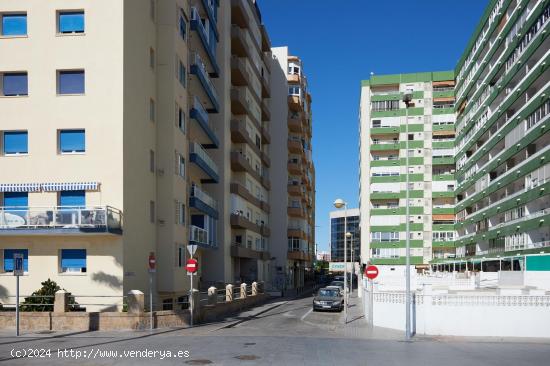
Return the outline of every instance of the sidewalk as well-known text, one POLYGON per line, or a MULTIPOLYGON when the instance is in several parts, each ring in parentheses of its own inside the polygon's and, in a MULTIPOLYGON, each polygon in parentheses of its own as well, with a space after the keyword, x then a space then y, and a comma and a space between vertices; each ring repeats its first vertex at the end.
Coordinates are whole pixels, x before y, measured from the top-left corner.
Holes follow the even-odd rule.
MULTIPOLYGON (((345 336, 372 339, 395 340, 399 340, 404 339, 404 332, 394 330, 390 329, 377 327, 371 328, 366 319, 363 309, 363 298, 359 298, 356 289, 350 294, 349 303, 347 324, 342 327, 345 336)), ((342 312, 342 324, 344 324, 344 315, 342 312)))

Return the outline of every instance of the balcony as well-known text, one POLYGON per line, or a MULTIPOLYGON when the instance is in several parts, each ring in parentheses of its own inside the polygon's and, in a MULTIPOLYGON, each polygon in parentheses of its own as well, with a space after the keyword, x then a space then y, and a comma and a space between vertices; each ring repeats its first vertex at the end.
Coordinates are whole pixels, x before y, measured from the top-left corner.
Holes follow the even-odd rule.
POLYGON ((297 175, 301 175, 302 174, 302 170, 301 166, 298 162, 290 161, 287 163, 287 167, 289 174, 297 175))
POLYGON ((243 186, 237 183, 230 183, 230 193, 235 194, 243 198, 247 201, 260 208, 264 211, 268 213, 270 212, 270 205, 266 202, 257 197, 256 197, 243 186))
POLYGON ((302 122, 299 116, 294 115, 290 115, 288 119, 288 127, 291 132, 300 133, 300 135, 303 131, 302 126, 302 122))
POLYGON ((240 57, 250 57, 252 51, 256 52, 257 48, 250 36, 249 32, 247 28, 242 28, 236 25, 231 25, 231 53, 240 57))
POLYGON ((253 74, 254 71, 250 65, 248 58, 243 57, 231 56, 231 83, 236 86, 248 86, 252 85, 250 78, 253 74))
MULTIPOLYGON (((204 94, 206 98, 202 101, 204 105, 206 101, 209 102, 210 108, 206 108, 209 113, 217 113, 219 110, 219 98, 216 90, 211 80, 209 75, 206 70, 206 67, 198 53, 194 53, 194 56, 191 57, 191 62, 190 73, 196 76, 201 86, 204 93, 195 93, 199 95, 204 94)), ((191 84, 194 86, 194 83, 191 84)))
POLYGON ((289 84, 300 84, 301 82, 301 76, 302 75, 294 73, 296 74, 288 74, 287 76, 287 80, 289 84))
MULTIPOLYGON (((196 7, 191 7, 191 19, 190 26, 191 30, 196 32, 198 35, 202 45, 205 53, 210 61, 212 68, 212 76, 218 77, 220 69, 217 63, 216 55, 217 39, 218 41, 217 27, 213 28, 215 32, 215 38, 209 38, 208 34, 201 19, 199 11, 196 7)), ((205 6, 206 9, 211 10, 209 6, 205 6)))
POLYGON ((231 255, 232 257, 253 259, 268 260, 271 258, 270 253, 267 251, 256 250, 252 248, 248 247, 244 244, 240 243, 234 243, 231 247, 231 255))
POLYGON ((292 260, 308 261, 308 262, 313 260, 313 256, 310 254, 304 251, 296 250, 289 250, 287 253, 287 259, 292 260))
POLYGON ((214 219, 218 219, 218 205, 216 200, 215 200, 197 186, 193 185, 191 188, 191 194, 189 200, 189 206, 205 214, 214 218, 214 219))
POLYGON ((248 88, 244 86, 238 87, 233 87, 230 92, 231 98, 231 110, 233 114, 238 115, 243 115, 245 114, 249 116, 257 126, 261 126, 261 117, 262 113, 254 98, 248 88))
POLYGON ((190 225, 189 230, 189 241, 190 245, 196 245, 203 248, 216 248, 217 244, 213 242, 210 233, 206 230, 197 226, 190 225))
POLYGON ((265 73, 261 76, 262 90, 262 98, 270 98, 271 96, 270 83, 270 78, 269 74, 265 73))
POLYGON ((234 151, 230 153, 231 162, 231 166, 232 170, 237 172, 241 171, 242 172, 246 172, 262 184, 266 189, 270 190, 270 184, 269 179, 266 174, 262 174, 254 169, 248 161, 245 155, 239 152, 234 151))
POLYGON ((268 99, 263 99, 261 103, 262 115, 262 121, 270 121, 271 119, 271 112, 269 104, 268 99))
POLYGON ((190 153, 189 160, 202 172, 206 175, 206 179, 201 180, 204 183, 219 183, 219 178, 218 167, 199 143, 194 142, 190 144, 190 153))
POLYGON ((290 110, 295 111, 301 111, 303 108, 303 103, 300 96, 296 95, 289 95, 288 98, 288 105, 290 110))
POLYGON ((231 0, 231 23, 237 25, 242 28, 247 28, 249 25, 251 20, 250 17, 250 11, 249 6, 247 0, 231 0))
POLYGON ((299 196, 303 194, 303 191, 301 186, 297 184, 288 184, 287 189, 289 195, 295 196, 299 196))
POLYGON ((122 211, 108 206, 76 207, 78 206, 52 206, 50 207, 0 207, 0 236, 21 235, 98 235, 106 234, 122 235, 122 211))
POLYGON ((231 214, 230 220, 231 226, 235 229, 240 229, 249 230, 257 233, 265 237, 270 237, 270 229, 266 225, 262 224, 257 224, 248 220, 245 216, 238 214, 231 214))
POLYGON ((219 148, 219 142, 218 138, 209 122, 209 116, 198 98, 195 95, 192 108, 190 110, 190 117, 196 121, 203 132, 205 136, 200 141, 202 144, 212 148, 219 148), (208 142, 202 143, 203 140, 208 140, 208 142))
POLYGON ((306 219, 306 211, 304 208, 300 207, 287 207, 287 214, 290 216, 300 218, 306 219))
POLYGON ((287 231, 287 236, 290 237, 304 239, 304 241, 307 237, 307 235, 303 228, 297 227, 289 227, 287 231))
POLYGON ((304 151, 303 146, 301 140, 295 139, 288 139, 288 148, 289 152, 296 154, 300 154, 304 151))
POLYGON ((261 129, 262 137, 262 143, 265 144, 270 144, 271 140, 271 136, 269 131, 267 127, 265 126, 264 125, 261 129))

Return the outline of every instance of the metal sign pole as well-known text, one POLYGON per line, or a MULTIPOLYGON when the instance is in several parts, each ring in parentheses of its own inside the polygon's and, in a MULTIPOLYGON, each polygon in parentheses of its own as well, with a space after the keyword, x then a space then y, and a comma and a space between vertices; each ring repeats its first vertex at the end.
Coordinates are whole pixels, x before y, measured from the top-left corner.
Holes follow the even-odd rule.
POLYGON ((191 271, 190 278, 190 293, 189 297, 190 307, 190 326, 193 327, 193 314, 194 310, 193 291, 193 277, 194 273, 192 272, 191 271))
POLYGON ((154 327, 153 326, 153 272, 150 272, 150 294, 149 298, 150 312, 150 330, 152 331, 154 327))
POLYGON ((368 315, 369 323, 369 327, 372 329, 374 327, 373 320, 373 281, 375 280, 368 279, 369 295, 369 311, 368 315))
POLYGON ((20 323, 19 304, 19 281, 20 277, 18 274, 16 277, 16 335, 17 337, 20 336, 20 323))

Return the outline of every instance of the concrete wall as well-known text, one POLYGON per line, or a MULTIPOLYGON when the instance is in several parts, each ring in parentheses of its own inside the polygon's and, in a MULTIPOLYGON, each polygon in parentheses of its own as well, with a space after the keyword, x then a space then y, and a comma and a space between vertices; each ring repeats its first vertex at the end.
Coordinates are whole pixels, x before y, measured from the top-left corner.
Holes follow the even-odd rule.
MULTIPOLYGON (((416 300, 412 307, 412 326, 416 334, 457 336, 524 337, 550 337, 550 313, 547 308, 550 304, 550 296, 509 296, 433 294, 428 290, 423 293, 417 292, 416 300)), ((405 297, 403 292, 374 292, 374 326, 403 330, 405 322, 405 297)), ((365 313, 368 314, 367 301, 368 296, 364 296, 365 304, 365 313)))

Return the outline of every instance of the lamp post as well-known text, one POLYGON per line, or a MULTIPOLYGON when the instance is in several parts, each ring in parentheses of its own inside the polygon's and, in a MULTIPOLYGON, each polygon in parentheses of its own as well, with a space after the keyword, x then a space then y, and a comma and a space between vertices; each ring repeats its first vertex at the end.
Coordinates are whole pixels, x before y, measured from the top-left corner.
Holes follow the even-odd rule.
POLYGON ((339 209, 344 208, 344 312, 345 324, 347 324, 347 310, 348 306, 347 291, 347 237, 346 239, 347 231, 347 203, 341 199, 336 199, 333 204, 335 208, 339 209))
POLYGON ((411 338, 411 309, 410 286, 410 223, 409 180, 409 134, 408 111, 409 107, 413 105, 412 100, 413 92, 411 89, 407 89, 403 95, 403 101, 406 106, 406 122, 406 171, 406 292, 406 302, 405 300, 406 308, 406 322, 405 326, 406 334, 406 339, 408 342, 411 338))

